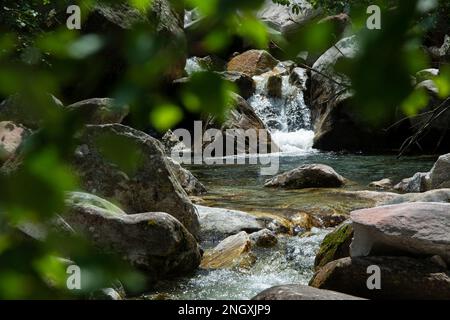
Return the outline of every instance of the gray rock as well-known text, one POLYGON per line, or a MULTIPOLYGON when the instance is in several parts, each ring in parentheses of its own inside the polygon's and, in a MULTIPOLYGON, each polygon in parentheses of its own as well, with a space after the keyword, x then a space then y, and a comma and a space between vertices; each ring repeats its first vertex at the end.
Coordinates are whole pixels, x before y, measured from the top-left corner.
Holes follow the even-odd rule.
POLYGON ((351 257, 357 257, 373 255, 401 254, 405 255, 428 256, 438 255, 448 262, 450 261, 450 204, 444 203, 432 203, 416 202, 359 210, 351 213, 351 219, 353 223, 354 237, 350 249, 351 257))
POLYGON ((129 214, 147 212, 166 212, 177 219, 196 237, 199 232, 199 223, 195 209, 172 170, 167 158, 162 149, 161 143, 143 132, 118 124, 113 125, 87 126, 83 135, 80 139, 81 143, 76 152, 73 165, 80 178, 82 190, 101 196, 109 200, 110 199, 117 203, 129 214), (132 155, 127 155, 133 159, 133 170, 125 172, 115 164, 105 158, 103 151, 104 147, 101 142, 114 143, 116 140, 131 147, 132 155))
POLYGON ((115 99, 107 98, 94 98, 75 103, 66 107, 66 111, 67 110, 82 119, 83 123, 86 124, 98 125, 105 124, 121 123, 128 114, 130 109, 128 105, 121 105, 117 103, 115 99))
POLYGON ((255 296, 252 300, 320 300, 364 300, 364 299, 349 295, 333 291, 314 288, 309 286, 295 284, 293 285, 286 285, 278 286, 267 289, 255 296))
POLYGON ((440 157, 434 165, 430 172, 431 185, 431 189, 450 188, 450 153, 440 157))
POLYGON ((102 208, 97 208, 91 205, 76 204, 69 206, 63 217, 76 232, 85 236, 103 252, 115 254, 121 257, 134 266, 145 271, 149 278, 155 280, 170 275, 183 275, 194 270, 199 265, 201 256, 196 240, 181 223, 169 214, 158 212, 127 215, 109 211, 102 208))
POLYGON ((424 192, 430 189, 430 180, 429 173, 416 173, 413 177, 404 179, 401 182, 394 186, 394 189, 400 192, 409 193, 415 193, 424 192))
POLYGON ((377 181, 371 182, 369 185, 369 187, 374 188, 381 190, 388 190, 393 188, 393 183, 391 179, 388 178, 377 181))
POLYGON ((311 164, 307 165, 303 165, 295 169, 277 176, 265 182, 265 187, 276 187, 288 189, 320 188, 335 188, 343 186, 345 182, 345 178, 336 173, 333 168, 322 164, 311 164))
POLYGON ((196 196, 204 194, 208 191, 205 186, 188 170, 184 168, 177 162, 170 158, 168 158, 168 162, 174 174, 178 180, 181 185, 188 195, 192 196, 196 196))
MULTIPOLYGON (((215 117, 209 117, 206 122, 205 129, 218 129, 222 131, 224 138, 224 146, 231 141, 246 141, 245 131, 250 129, 255 131, 258 137, 260 135, 260 131, 264 131, 267 136, 267 141, 258 140, 257 148, 259 153, 269 152, 277 152, 279 149, 273 140, 263 121, 259 118, 254 109, 250 106, 248 102, 240 96, 235 94, 229 107, 230 110, 223 123, 219 123, 215 117), (232 134, 226 130, 232 130, 232 134)), ((256 150, 249 150, 248 143, 245 144, 245 149, 235 144, 234 154, 250 153, 248 152, 256 153, 256 150)))
POLYGON ((409 194, 399 195, 390 200, 383 203, 383 205, 389 205, 405 203, 410 202, 435 202, 450 203, 450 189, 436 189, 438 190, 433 190, 422 193, 415 193, 409 194))
POLYGON ((213 240, 211 241, 221 240, 231 235, 233 235, 243 231, 250 233, 260 231, 265 227, 263 222, 259 221, 256 217, 252 216, 247 213, 240 211, 217 208, 207 207, 199 205, 195 205, 198 211, 200 222, 200 237, 204 240, 213 240))
POLYGON ((305 81, 307 78, 306 73, 306 69, 295 67, 290 74, 289 79, 289 83, 293 85, 295 85, 303 89, 304 90, 306 90, 306 85, 305 81))
POLYGON ((408 299, 431 300, 446 300, 450 299, 450 274, 446 269, 427 259, 415 259, 407 257, 391 257, 382 256, 378 257, 352 258, 345 258, 331 262, 319 270, 314 276, 310 283, 311 286, 321 289, 332 290, 369 299, 391 300, 408 299), (368 273, 368 266, 379 266, 381 274, 381 290, 369 290, 367 284, 368 279, 372 273, 368 273))
POLYGON ((220 74, 223 78, 237 86, 237 87, 239 91, 239 95, 246 99, 250 98, 255 92, 256 90, 256 85, 252 77, 249 76, 244 73, 240 72, 236 72, 227 71, 223 72, 220 72, 220 74))

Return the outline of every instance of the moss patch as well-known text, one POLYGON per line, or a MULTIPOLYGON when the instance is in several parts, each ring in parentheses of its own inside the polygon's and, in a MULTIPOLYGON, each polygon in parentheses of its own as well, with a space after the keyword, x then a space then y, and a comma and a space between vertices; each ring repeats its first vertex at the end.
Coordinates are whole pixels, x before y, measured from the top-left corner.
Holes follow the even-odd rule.
POLYGON ((325 237, 321 245, 318 253, 315 259, 315 268, 316 270, 335 260, 349 256, 349 249, 353 236, 353 229, 352 224, 348 223, 343 223, 332 232, 325 237))

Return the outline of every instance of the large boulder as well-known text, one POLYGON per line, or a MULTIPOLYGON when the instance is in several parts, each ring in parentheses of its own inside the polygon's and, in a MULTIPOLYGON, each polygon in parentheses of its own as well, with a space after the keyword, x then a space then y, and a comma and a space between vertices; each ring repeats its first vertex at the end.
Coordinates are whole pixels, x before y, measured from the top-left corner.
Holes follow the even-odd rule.
POLYGON ((337 188, 343 186, 345 182, 345 178, 336 173, 333 168, 322 164, 311 164, 307 165, 304 165, 285 173, 276 176, 265 183, 265 187, 273 187, 289 189, 320 188, 337 188))
POLYGON ((209 207, 199 205, 195 205, 198 211, 200 222, 200 237, 204 240, 214 241, 221 240, 229 236, 237 234, 243 231, 250 233, 256 232, 265 228, 264 223, 248 213, 240 211, 209 207))
POLYGON ((260 293, 252 299, 261 301, 268 300, 364 300, 364 299, 349 295, 333 291, 320 289, 303 285, 296 284, 292 285, 285 285, 273 287, 265 290, 260 293))
POLYGON ((278 65, 279 61, 278 61, 266 51, 262 50, 250 50, 236 56, 228 62, 227 70, 233 72, 241 72, 251 77, 263 74, 271 70, 278 65))
POLYGON ((430 177, 431 189, 450 188, 450 153, 439 157, 439 158, 431 170, 430 177))
POLYGON ((243 231, 227 238, 221 242, 214 248, 205 252, 201 262, 201 268, 206 269, 246 269, 251 267, 254 263, 257 260, 251 251, 252 245, 251 239, 247 233, 243 231))
POLYGON ((358 51, 358 42, 356 36, 342 39, 322 55, 313 65, 311 75, 311 99, 312 117, 315 129, 314 147, 319 149, 328 150, 355 150, 364 149, 365 137, 369 137, 372 133, 367 126, 359 124, 359 120, 352 110, 348 106, 348 100, 353 96, 349 89, 350 81, 345 75, 336 72, 335 67, 342 59, 355 57, 358 51))
POLYGON ((129 112, 129 106, 118 104, 116 100, 111 98, 94 98, 75 103, 64 108, 81 119, 84 124, 88 124, 97 125, 106 124, 121 123, 128 114, 129 112))
POLYGON ((195 239, 191 234, 177 219, 166 213, 156 212, 126 215, 128 214, 106 209, 102 201, 100 208, 89 202, 80 201, 79 196, 76 202, 71 201, 64 215, 64 219, 76 232, 85 236, 103 252, 115 254, 123 258, 133 266, 145 271, 151 280, 156 280, 168 276, 183 275, 196 269, 200 262, 201 256, 199 248, 195 239))
MULTIPOLYGON (((247 141, 246 131, 250 130, 255 133, 258 138, 261 131, 265 132, 267 137, 266 141, 258 139, 257 147, 259 153, 277 152, 279 149, 273 140, 270 133, 263 122, 258 116, 254 110, 245 99, 238 95, 234 94, 229 111, 224 122, 220 123, 212 116, 207 119, 205 129, 218 129, 222 131, 224 139, 224 146, 226 146, 228 142, 236 140, 239 141, 247 141)), ((245 143, 245 149, 235 143, 235 154, 248 153, 249 149, 248 143, 245 143)))
POLYGON ((199 223, 195 209, 173 172, 167 158, 162 149, 161 143, 147 134, 119 124, 87 126, 80 140, 80 144, 75 153, 73 166, 80 179, 81 187, 86 191, 114 201, 119 204, 129 214, 148 212, 165 212, 175 217, 196 237, 199 232, 199 223), (106 157, 106 144, 110 144, 109 149, 115 148, 115 141, 128 146, 133 154, 124 155, 133 159, 133 170, 126 172, 106 157))
POLYGON ((15 155, 17 150, 21 146, 24 141, 31 133, 31 131, 23 126, 10 121, 2 121, 0 124, 0 165, 15 155))
POLYGON ((406 203, 360 210, 350 213, 353 224, 354 236, 350 249, 350 253, 352 257, 375 255, 397 254, 421 256, 429 256, 440 255, 445 261, 450 262, 450 213, 450 203, 431 203, 417 202, 415 203, 406 203))
POLYGON ((332 290, 369 299, 379 299, 383 300, 388 299, 396 300, 403 299, 438 300, 446 300, 450 299, 450 275, 447 269, 430 260, 417 259, 406 257, 381 257, 345 258, 331 262, 319 270, 314 276, 310 283, 311 286, 321 289, 332 290), (368 272, 370 266, 376 266, 380 268, 381 286, 380 290, 375 289, 369 290, 367 283, 369 278, 374 272, 368 272))
POLYGON ((315 269, 319 269, 329 263, 329 262, 350 256, 350 245, 352 241, 353 235, 353 228, 351 222, 345 222, 339 226, 325 237, 320 246, 319 251, 316 256, 314 263, 315 269))

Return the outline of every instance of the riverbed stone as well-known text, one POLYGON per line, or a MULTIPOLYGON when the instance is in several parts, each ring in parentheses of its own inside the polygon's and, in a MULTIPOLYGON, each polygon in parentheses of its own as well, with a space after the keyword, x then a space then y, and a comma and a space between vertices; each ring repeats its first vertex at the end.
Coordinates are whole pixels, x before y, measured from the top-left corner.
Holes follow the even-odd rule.
POLYGON ((450 189, 439 189, 435 190, 431 190, 423 193, 414 193, 399 195, 390 200, 383 203, 383 205, 391 205, 404 203, 411 202, 435 202, 450 203, 450 189))
POLYGON ((427 256, 440 255, 445 261, 450 262, 450 203, 435 203, 415 202, 392 205, 360 210, 351 213, 351 219, 353 223, 354 237, 350 249, 351 257, 358 257, 372 255, 392 254, 418 256, 427 256))
POLYGON ((332 168, 326 165, 320 164, 307 164, 309 165, 304 165, 285 173, 276 176, 265 183, 265 187, 275 187, 289 189, 321 188, 339 188, 345 184, 345 178, 340 175, 332 168))
POLYGON ((73 164, 74 169, 80 178, 82 190, 86 191, 115 202, 129 214, 148 212, 165 212, 175 217, 196 237, 199 233, 199 224, 196 211, 190 200, 180 184, 171 167, 159 141, 144 133, 126 126, 115 124, 107 125, 88 125, 80 139, 80 144, 75 153, 73 164), (133 159, 133 167, 126 170, 118 166, 106 157, 103 150, 109 146, 104 144, 116 142, 130 147, 128 151, 134 154, 127 155, 133 159))
POLYGON ((205 252, 202 259, 200 267, 204 269, 248 269, 256 262, 256 258, 251 251, 252 245, 251 239, 247 233, 243 231, 227 238, 221 242, 214 248, 205 252))
POLYGON ((389 190, 393 188, 394 186, 394 185, 391 179, 387 178, 381 180, 372 182, 369 185, 369 187, 374 188, 380 190, 389 190))
POLYGON ((424 173, 418 172, 420 173, 416 173, 413 177, 404 179, 401 182, 394 186, 394 189, 400 192, 407 193, 415 193, 424 192, 430 189, 430 176, 428 172, 424 173))
POLYGON ((251 299, 254 300, 265 301, 272 300, 364 300, 364 299, 349 295, 329 290, 319 289, 313 287, 297 284, 293 284, 291 285, 287 285, 277 286, 267 289, 260 293, 256 296, 251 299))
POLYGON ((450 188, 450 153, 441 156, 436 162, 430 172, 431 188, 434 189, 450 188))
POLYGON ((195 206, 198 211, 200 223, 200 235, 203 240, 222 240, 229 236, 245 231, 249 233, 257 232, 265 228, 265 224, 260 220, 253 216, 245 212, 241 211, 209 207, 198 205, 195 206))
POLYGON ((281 98, 282 96, 282 90, 283 80, 280 74, 274 74, 270 75, 267 81, 266 87, 266 91, 269 96, 277 98, 281 98))
POLYGON ((406 299, 435 300, 446 300, 450 299, 450 275, 448 270, 437 264, 429 259, 417 259, 409 257, 400 257, 379 256, 375 257, 344 258, 334 261, 321 268, 314 276, 310 283, 311 286, 322 289, 331 290, 369 299, 393 300, 406 299), (381 276, 381 290, 369 290, 367 284, 369 275, 367 269, 371 266, 376 266, 380 268, 381 276))
POLYGON ((267 229, 263 229, 263 230, 250 234, 250 241, 251 239, 253 245, 257 247, 269 248, 272 247, 276 246, 278 242, 276 235, 273 231, 267 229))
POLYGON ((249 50, 237 56, 230 60, 227 66, 227 71, 235 71, 244 73, 251 77, 255 76, 260 75, 273 69, 279 62, 271 54, 266 51, 262 50, 249 50))
POLYGON ((135 214, 128 215, 110 211, 100 207, 78 203, 69 206, 63 216, 64 220, 79 234, 83 235, 103 252, 115 254, 123 258, 133 266, 146 272, 150 279, 155 280, 171 275, 183 275, 196 269, 200 262, 201 256, 199 248, 195 239, 190 233, 177 219, 166 213, 158 212, 135 214))
POLYGON ((314 264, 316 271, 330 262, 346 257, 350 257, 350 245, 352 241, 353 235, 353 228, 351 222, 347 221, 339 226, 325 237, 320 246, 319 251, 316 256, 314 264))

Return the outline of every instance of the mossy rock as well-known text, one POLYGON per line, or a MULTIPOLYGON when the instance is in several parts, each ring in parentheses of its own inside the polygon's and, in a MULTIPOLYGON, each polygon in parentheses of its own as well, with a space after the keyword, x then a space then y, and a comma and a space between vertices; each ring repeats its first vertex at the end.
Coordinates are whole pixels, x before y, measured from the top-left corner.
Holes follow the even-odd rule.
POLYGON ((315 259, 315 269, 317 270, 324 266, 328 263, 339 259, 344 258, 349 256, 349 249, 353 236, 353 225, 349 222, 344 222, 333 231, 325 237, 321 245, 318 253, 315 259))

